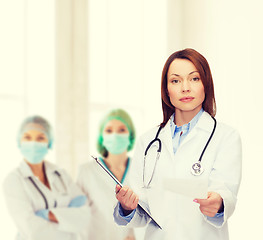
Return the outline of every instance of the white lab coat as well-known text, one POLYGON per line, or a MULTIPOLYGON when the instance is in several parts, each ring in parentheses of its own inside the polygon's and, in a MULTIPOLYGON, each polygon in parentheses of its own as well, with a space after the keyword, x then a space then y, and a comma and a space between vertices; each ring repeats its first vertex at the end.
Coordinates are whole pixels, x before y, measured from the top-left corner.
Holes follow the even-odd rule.
MULTIPOLYGON (((204 240, 202 239, 224 240, 228 240, 228 231, 227 220, 232 214, 235 208, 237 199, 237 195, 241 179, 241 144, 240 137, 236 130, 222 123, 218 123, 214 135, 203 156, 202 161, 202 165, 205 170, 201 176, 195 176, 191 174, 190 169, 193 164, 197 161, 210 135, 214 125, 214 122, 208 113, 204 112, 196 125, 186 137, 180 145, 176 153, 173 153, 172 140, 169 120, 161 131, 159 137, 162 142, 162 151, 156 169, 150 189, 143 189, 143 160, 144 152, 148 144, 155 137, 158 127, 151 130, 142 136, 138 142, 136 147, 130 175, 131 185, 132 189, 139 195, 140 199, 146 202, 152 215, 158 223, 164 229, 161 230, 153 224, 148 217, 137 209, 132 220, 128 223, 119 216, 118 205, 116 207, 114 212, 115 220, 118 224, 126 225, 132 227, 143 226, 148 223, 146 232, 145 239, 158 240, 204 240), (224 205, 224 216, 217 218, 210 218, 204 215, 200 212, 199 205, 191 198, 166 190, 162 183, 165 178, 190 179, 194 180, 200 178, 207 179, 209 184, 208 191, 213 191, 219 193, 223 199, 224 205)), ((157 144, 154 144, 149 151, 146 162, 145 175, 146 183, 151 176, 155 160, 157 144)))
POLYGON ((83 194, 79 187, 75 184, 64 170, 60 169, 52 163, 45 161, 45 165, 46 173, 51 190, 46 187, 38 178, 34 176, 29 166, 23 161, 19 166, 6 177, 3 186, 4 193, 8 209, 18 229, 18 234, 16 239, 23 240, 57 240, 61 239, 66 240, 74 240, 79 239, 79 233, 86 227, 89 222, 90 216, 90 211, 87 206, 76 208, 69 208, 67 207, 71 200, 75 197, 83 194), (56 217, 59 223, 50 222, 34 214, 38 210, 45 209, 45 202, 43 197, 30 180, 29 177, 31 177, 47 199, 48 207, 56 217), (55 208, 55 201, 57 206, 55 208), (55 172, 57 171, 60 176, 55 172))
MULTIPOLYGON (((83 232, 82 239, 103 240, 107 239, 111 240, 124 240, 128 236, 133 236, 133 230, 127 227, 119 226, 114 222, 113 213, 113 209, 117 202, 115 195, 115 190, 116 184, 112 178, 94 161, 86 163, 80 166, 80 170, 77 182, 90 201, 90 205, 92 213, 92 220, 89 225, 85 232, 83 232)), ((123 184, 128 184, 128 180, 129 168, 123 184)))

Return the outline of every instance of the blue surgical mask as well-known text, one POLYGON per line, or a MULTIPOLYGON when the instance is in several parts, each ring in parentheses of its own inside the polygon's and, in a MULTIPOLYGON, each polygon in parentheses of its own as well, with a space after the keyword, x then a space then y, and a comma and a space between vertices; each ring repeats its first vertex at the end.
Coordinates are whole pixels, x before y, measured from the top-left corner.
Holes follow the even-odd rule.
POLYGON ((48 143, 43 143, 32 141, 28 141, 30 142, 21 142, 21 144, 20 148, 21 152, 27 161, 32 164, 37 164, 41 162, 44 158, 48 151, 48 143))
POLYGON ((104 134, 103 137, 103 143, 102 143, 107 150, 109 152, 113 154, 120 154, 124 152, 128 147, 130 143, 129 136, 129 134, 120 134, 112 133, 110 134, 104 134))

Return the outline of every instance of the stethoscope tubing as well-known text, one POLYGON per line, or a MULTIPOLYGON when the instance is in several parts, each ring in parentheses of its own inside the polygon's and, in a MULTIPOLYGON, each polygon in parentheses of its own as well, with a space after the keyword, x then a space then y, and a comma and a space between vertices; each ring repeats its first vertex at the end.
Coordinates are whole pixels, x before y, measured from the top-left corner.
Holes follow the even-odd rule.
MULTIPOLYGON (((162 143, 159 137, 158 137, 160 132, 162 128, 162 126, 160 126, 156 134, 155 138, 151 141, 150 142, 146 148, 144 154, 143 175, 143 180, 144 188, 149 188, 149 186, 152 181, 155 171, 158 159, 159 159, 161 153, 162 147, 162 143), (145 172, 146 162, 146 158, 148 151, 153 144, 153 143, 158 142, 159 147, 158 147, 156 160, 155 163, 151 177, 147 185, 145 183, 145 172)), ((202 158, 213 136, 217 125, 217 123, 216 119, 212 116, 211 116, 214 121, 214 126, 212 131, 201 154, 199 158, 198 163, 201 164, 202 158)), ((198 175, 200 175, 199 173, 198 175)))
POLYGON ((208 147, 209 144, 214 134, 217 124, 217 123, 216 119, 212 116, 211 116, 214 121, 214 126, 210 136, 209 139, 208 139, 206 144, 199 158, 198 162, 200 163, 205 152, 207 147, 208 147))
POLYGON ((38 191, 42 197, 45 203, 45 209, 48 209, 49 207, 48 202, 44 194, 40 189, 35 182, 32 177, 29 177, 29 179, 34 186, 38 191))
MULTIPOLYGON (((39 187, 37 185, 31 176, 29 177, 28 177, 31 182, 33 185, 38 191, 42 197, 45 203, 45 209, 49 209, 49 207, 48 202, 46 197, 39 187)), ((55 171, 55 173, 60 179, 65 189, 66 189, 65 185, 60 173, 57 171, 55 171)), ((55 209, 57 206, 57 201, 55 201, 54 206, 55 209)))

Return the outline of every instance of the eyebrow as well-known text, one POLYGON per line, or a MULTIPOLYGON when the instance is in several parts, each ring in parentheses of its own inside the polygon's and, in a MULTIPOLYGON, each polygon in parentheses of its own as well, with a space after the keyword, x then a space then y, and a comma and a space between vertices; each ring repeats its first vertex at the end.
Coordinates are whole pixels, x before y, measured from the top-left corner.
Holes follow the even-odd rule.
MULTIPOLYGON (((199 73, 198 71, 193 71, 188 74, 189 75, 190 75, 196 72, 199 73)), ((172 74, 170 75, 174 75, 180 77, 180 75, 174 73, 172 74)))

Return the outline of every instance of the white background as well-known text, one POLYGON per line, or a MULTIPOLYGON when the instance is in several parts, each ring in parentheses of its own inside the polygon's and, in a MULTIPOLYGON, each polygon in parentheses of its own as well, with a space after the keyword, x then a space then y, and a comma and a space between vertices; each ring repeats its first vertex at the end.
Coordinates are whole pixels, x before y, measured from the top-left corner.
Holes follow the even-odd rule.
MULTIPOLYGON (((243 176, 236 211, 229 221, 230 239, 247 239, 253 235, 258 240, 261 236, 263 210, 261 206, 263 176, 261 172, 263 157, 263 129, 262 90, 263 86, 262 63, 263 50, 262 15, 263 5, 260 0, 241 1, 191 0, 157 1, 141 0, 90 0, 87 7, 88 17, 88 70, 89 118, 89 151, 94 153, 98 122, 105 111, 115 107, 123 107, 129 112, 134 120, 138 135, 155 125, 159 124, 162 118, 160 99, 160 81, 162 68, 167 57, 174 51, 187 47, 195 48, 207 58, 213 74, 218 111, 217 119, 231 125, 239 130, 243 145, 243 176)), ((16 135, 18 126, 24 117, 30 114, 40 114, 48 119, 55 128, 56 103, 55 65, 55 0, 0 0, 0 105, 1 109, 0 128, 0 147, 2 158, 0 173, 0 185, 8 172, 20 163, 21 157, 16 147, 16 135)), ((0 198, 1 214, 1 239, 12 239, 16 230, 8 214, 1 194, 0 198)), ((56 146, 48 157, 50 161, 55 161, 56 146)))

